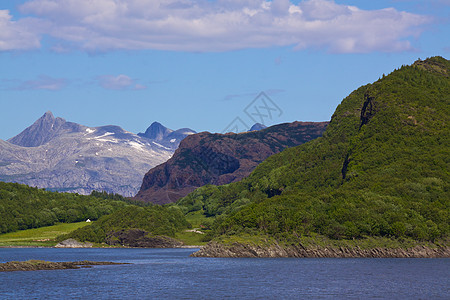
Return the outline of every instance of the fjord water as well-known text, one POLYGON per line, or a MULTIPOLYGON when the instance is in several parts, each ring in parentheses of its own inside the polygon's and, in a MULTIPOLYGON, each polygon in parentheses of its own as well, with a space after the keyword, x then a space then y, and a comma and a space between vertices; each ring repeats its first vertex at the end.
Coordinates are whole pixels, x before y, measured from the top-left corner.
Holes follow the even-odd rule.
POLYGON ((85 260, 123 262, 132 263, 127 265, 96 266, 88 269, 41 271, 0 273, 0 299, 61 299, 65 298, 128 299, 312 299, 450 299, 450 259, 250 259, 192 258, 188 256, 196 249, 102 249, 6 248, 0 250, 0 262, 36 259, 52 261, 72 261, 85 260))

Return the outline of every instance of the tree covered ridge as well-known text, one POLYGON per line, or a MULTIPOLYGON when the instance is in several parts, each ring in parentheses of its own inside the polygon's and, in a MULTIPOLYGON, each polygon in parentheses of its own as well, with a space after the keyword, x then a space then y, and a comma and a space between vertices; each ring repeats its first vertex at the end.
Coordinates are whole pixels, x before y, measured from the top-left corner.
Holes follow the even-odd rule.
POLYGON ((450 178, 449 174, 450 156, 450 131, 448 127, 450 115, 450 62, 442 57, 433 57, 399 69, 373 83, 359 88, 346 97, 337 108, 326 131, 322 137, 300 146, 288 149, 270 157, 258 166, 250 176, 240 182, 221 187, 207 186, 200 188, 176 203, 186 211, 202 211, 207 216, 217 216, 212 228, 212 237, 245 233, 256 234, 262 233, 281 238, 314 234, 324 235, 334 239, 357 239, 369 236, 378 236, 433 241, 437 239, 448 239, 450 230, 450 178))
POLYGON ((70 234, 61 236, 59 240, 74 238, 80 241, 88 241, 103 243, 110 233, 124 229, 139 229, 147 231, 154 235, 161 235, 173 237, 175 233, 190 226, 181 211, 175 208, 155 205, 129 200, 117 194, 93 191, 91 195, 86 196, 70 193, 62 193, 52 192, 20 184, 0 182, 0 233, 12 232, 20 230, 49 226, 59 223, 70 223, 88 220, 96 221, 89 226, 76 230, 70 234))
POLYGON ((70 193, 62 193, 52 192, 16 183, 8 183, 0 182, 0 233, 12 232, 14 231, 53 225, 57 223, 71 223, 80 221, 84 221, 88 219, 95 220, 129 204, 122 196, 98 192, 94 192, 91 196, 86 196, 70 193))
POLYGON ((69 238, 73 238, 79 241, 89 241, 99 243, 104 243, 109 236, 116 231, 127 229, 138 229, 146 231, 155 236, 167 236, 174 237, 177 232, 190 227, 190 225, 186 220, 183 213, 179 209, 157 205, 150 205, 143 207, 132 205, 116 211, 109 215, 102 217, 91 225, 78 229, 71 233, 59 237, 58 239, 61 240, 69 238))

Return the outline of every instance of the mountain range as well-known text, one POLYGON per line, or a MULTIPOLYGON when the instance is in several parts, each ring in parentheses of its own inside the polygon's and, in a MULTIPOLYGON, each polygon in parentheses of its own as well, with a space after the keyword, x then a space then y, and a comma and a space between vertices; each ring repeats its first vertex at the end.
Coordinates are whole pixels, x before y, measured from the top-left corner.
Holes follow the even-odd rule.
POLYGON ((138 191, 145 173, 151 168, 164 162, 170 158, 182 139, 196 131, 185 129, 173 131, 156 122, 151 125, 144 134, 134 134, 119 127, 111 125, 96 127, 89 127, 67 121, 61 118, 55 118, 51 112, 46 112, 40 119, 16 136, 6 141, 0 140, 0 181, 16 182, 56 191, 73 192, 81 194, 88 194, 94 190, 105 191, 109 193, 116 193, 126 196, 134 196, 138 191))
MULTIPOLYGON (((134 199, 161 204, 175 202, 197 188, 207 184, 220 185, 238 181, 249 175, 254 168, 268 157, 287 148, 299 145, 321 136, 329 122, 294 122, 276 125, 267 128, 260 124, 255 124, 249 132, 235 134, 231 133, 225 134, 215 134, 204 132, 189 136, 183 139, 179 147, 168 161, 151 169, 145 176, 140 190, 134 199)), ((159 137, 170 136, 166 132, 155 127, 150 136, 154 138, 159 137)))

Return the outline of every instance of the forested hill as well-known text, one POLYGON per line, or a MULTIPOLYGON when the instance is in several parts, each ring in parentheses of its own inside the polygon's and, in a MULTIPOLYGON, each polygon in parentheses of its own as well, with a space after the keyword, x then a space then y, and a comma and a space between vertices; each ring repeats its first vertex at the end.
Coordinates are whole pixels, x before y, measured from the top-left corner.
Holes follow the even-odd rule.
POLYGON ((121 235, 125 236, 130 245, 136 247, 169 247, 178 246, 182 243, 166 236, 174 237, 177 232, 190 227, 183 214, 177 209, 131 201, 117 194, 109 194, 105 192, 93 192, 88 196, 71 193, 58 193, 14 183, 8 183, 0 182, 0 234, 10 232, 53 225, 57 223, 70 223, 82 221, 89 219, 95 221, 88 226, 83 227, 67 235, 61 235, 59 241, 72 237, 78 240, 102 243, 107 242, 111 245, 127 243, 121 240, 121 235))
POLYGON ((52 192, 16 183, 8 183, 0 182, 0 234, 14 231, 53 225, 57 223, 70 223, 88 220, 86 219, 95 220, 104 215, 110 214, 118 209, 129 205, 125 199, 119 195, 115 195, 98 192, 93 192, 91 196, 86 196, 69 193, 62 193, 52 192))
POLYGON ((320 235, 336 240, 370 237, 408 238, 420 241, 448 240, 450 219, 450 62, 442 57, 433 57, 399 69, 373 83, 359 88, 346 97, 337 108, 323 136, 306 144, 285 150, 279 154, 271 156, 256 168, 250 176, 240 182, 220 187, 206 186, 197 190, 179 201, 178 205, 189 211, 203 211, 206 216, 223 215, 212 226, 214 236, 248 234, 252 235, 263 234, 278 238, 320 235))

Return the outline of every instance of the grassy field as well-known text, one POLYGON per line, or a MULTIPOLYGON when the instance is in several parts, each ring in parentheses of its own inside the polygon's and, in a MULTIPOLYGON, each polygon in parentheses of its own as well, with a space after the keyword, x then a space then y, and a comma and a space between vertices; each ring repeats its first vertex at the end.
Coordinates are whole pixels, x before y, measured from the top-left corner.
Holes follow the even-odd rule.
POLYGON ((35 229, 23 230, 15 232, 3 234, 0 234, 0 247, 13 246, 53 246, 56 244, 55 239, 58 235, 65 234, 82 227, 92 223, 81 222, 76 223, 63 223, 52 226, 37 228, 35 229))
MULTIPOLYGON (((175 238, 182 241, 185 245, 193 245, 197 246, 204 245, 207 243, 202 241, 204 234, 197 233, 184 230, 185 231, 179 232, 176 234, 175 238)), ((190 213, 186 215, 186 220, 191 224, 193 229, 198 229, 199 231, 203 231, 200 228, 200 224, 207 218, 203 215, 202 211, 195 211, 197 212, 190 213)))
MULTIPOLYGON (((77 229, 93 223, 80 222, 78 223, 62 223, 52 226, 38 228, 34 229, 24 230, 4 234, 0 234, 0 247, 19 246, 50 247, 56 245, 55 238, 60 235, 69 233, 77 229)), ((202 242, 203 234, 183 230, 183 231, 176 234, 175 238, 183 241, 185 245, 205 245, 207 242, 202 242)), ((199 229, 201 223, 207 218, 199 212, 195 212, 187 215, 186 218, 192 225, 194 229, 199 229)), ((104 247, 105 245, 96 244, 97 247, 104 247)))

